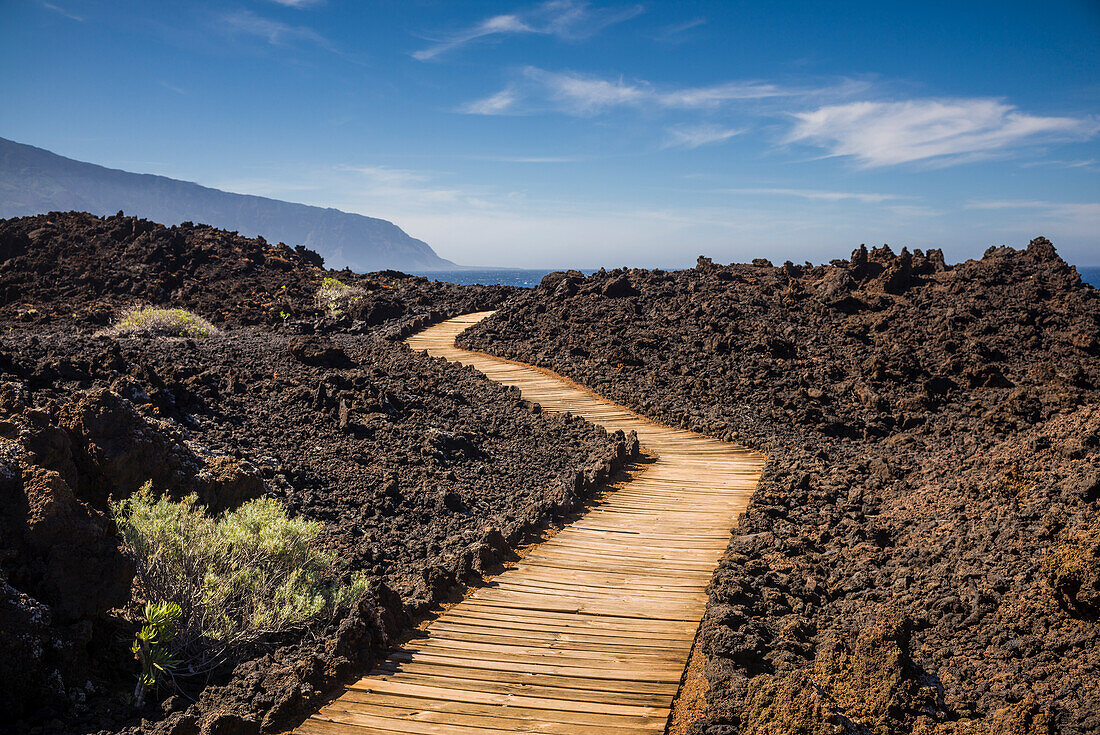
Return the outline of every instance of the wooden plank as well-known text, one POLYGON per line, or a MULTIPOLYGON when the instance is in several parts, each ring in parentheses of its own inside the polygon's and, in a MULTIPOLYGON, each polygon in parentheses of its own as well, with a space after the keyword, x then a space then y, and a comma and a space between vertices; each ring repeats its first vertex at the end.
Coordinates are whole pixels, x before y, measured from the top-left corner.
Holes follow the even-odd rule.
POLYGON ((446 617, 450 619, 458 618, 491 623, 498 620, 504 623, 517 623, 547 625, 586 631, 612 631, 627 632, 642 636, 667 637, 680 637, 685 631, 689 634, 693 633, 698 621, 690 621, 686 624, 674 625, 669 621, 629 617, 606 617, 586 615, 556 613, 530 609, 513 609, 464 603, 448 611, 446 617))
POLYGON ((552 631, 544 632, 529 630, 518 630, 484 626, 461 626, 446 622, 438 622, 432 625, 432 641, 462 641, 492 643, 536 642, 540 645, 553 649, 572 650, 587 650, 611 652, 630 651, 662 651, 680 653, 686 643, 672 644, 661 641, 646 640, 635 635, 628 636, 590 635, 552 631))
POLYGON ((454 337, 487 316, 487 312, 451 319, 408 339, 410 347, 474 367, 493 380, 513 386, 548 411, 567 411, 613 429, 633 430, 656 461, 600 497, 583 517, 525 555, 515 566, 449 609, 370 673, 300 727, 309 735, 504 735, 518 732, 563 735, 662 732, 705 605, 707 584, 730 539, 729 529, 751 496, 763 465, 763 456, 740 447, 647 420, 545 370, 454 348, 454 337))
POLYGON ((341 704, 348 711, 366 713, 378 708, 403 711, 407 716, 414 717, 420 712, 446 713, 455 712, 467 715, 480 715, 511 719, 528 720, 536 718, 555 723, 601 725, 609 722, 620 727, 637 725, 646 726, 657 724, 663 726, 664 720, 655 714, 649 716, 565 711, 554 709, 524 707, 507 704, 495 705, 404 696, 384 695, 375 693, 366 696, 342 698, 341 704))
POLYGON ((411 664, 384 664, 372 672, 372 677, 382 677, 395 684, 436 687, 452 692, 478 693, 482 696, 504 694, 533 697, 555 702, 554 708, 571 708, 571 702, 596 703, 641 707, 663 706, 671 700, 678 687, 658 682, 628 682, 624 680, 601 680, 544 673, 506 672, 436 664, 415 663, 411 664))
POLYGON ((597 680, 609 680, 633 682, 679 683, 682 667, 677 670, 633 667, 623 668, 569 665, 548 657, 545 661, 532 663, 527 657, 518 656, 500 660, 488 658, 478 659, 463 655, 447 655, 433 652, 400 650, 392 654, 388 660, 392 662, 412 661, 447 665, 469 669, 480 669, 505 672, 532 673, 541 673, 597 680))
POLYGON ((670 661, 675 662, 680 656, 667 653, 656 652, 635 648, 627 652, 619 651, 599 651, 586 646, 579 647, 539 646, 522 645, 514 642, 446 639, 433 635, 428 640, 404 647, 410 651, 455 651, 469 651, 472 655, 480 654, 494 658, 501 657, 506 660, 516 656, 551 656, 562 660, 592 662, 598 665, 604 663, 641 666, 645 668, 651 665, 664 665, 670 661))
POLYGON ((613 688, 593 689, 558 687, 536 684, 525 685, 496 679, 476 678, 457 678, 443 670, 429 671, 428 675, 420 677, 373 677, 348 686, 350 690, 367 693, 382 693, 434 698, 447 700, 499 704, 509 703, 526 707, 568 711, 636 714, 654 714, 670 703, 675 691, 669 692, 666 686, 662 692, 652 693, 623 692, 613 688))
POLYGON ((432 624, 432 630, 443 622, 457 626, 474 626, 498 630, 502 632, 515 631, 520 634, 531 632, 555 632, 567 635, 610 637, 666 643, 673 643, 693 640, 696 625, 684 625, 675 629, 663 628, 659 630, 644 630, 623 625, 595 625, 569 618, 555 618, 520 616, 502 617, 498 616, 464 615, 450 611, 447 616, 432 624))
POLYGON ((694 615, 689 612, 675 614, 668 612, 653 613, 647 609, 639 609, 636 616, 624 615, 622 606, 611 604, 605 606, 591 605, 555 605, 548 601, 542 603, 543 597, 538 595, 538 601, 529 602, 516 600, 478 601, 469 600, 463 603, 465 607, 485 611, 509 611, 542 613, 560 613, 593 617, 604 617, 618 619, 627 619, 665 623, 686 622, 694 622, 700 620, 703 606, 699 606, 698 615, 694 615))
POLYGON ((627 735, 646 730, 662 731, 666 722, 658 718, 625 717, 593 713, 568 713, 581 720, 562 719, 559 713, 546 710, 468 705, 461 703, 447 703, 441 709, 407 704, 383 705, 376 702, 365 703, 342 700, 322 709, 318 714, 318 718, 339 717, 354 718, 367 725, 376 726, 393 721, 483 727, 514 732, 530 732, 530 721, 537 717, 539 721, 537 732, 553 735, 575 735, 582 726, 587 730, 595 729, 608 735, 627 735), (473 712, 467 707, 477 707, 473 712))

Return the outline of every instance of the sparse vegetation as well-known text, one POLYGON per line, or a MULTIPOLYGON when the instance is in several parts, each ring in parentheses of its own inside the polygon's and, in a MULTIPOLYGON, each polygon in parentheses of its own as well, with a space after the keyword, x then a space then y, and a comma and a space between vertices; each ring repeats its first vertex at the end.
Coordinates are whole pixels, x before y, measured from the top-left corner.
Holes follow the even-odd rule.
POLYGON ((208 516, 193 494, 177 502, 165 497, 156 498, 149 482, 142 489, 124 501, 112 504, 111 509, 123 538, 136 556, 138 584, 147 599, 177 600, 182 612, 171 647, 189 673, 199 673, 225 660, 227 652, 261 636, 316 622, 355 601, 367 586, 364 575, 354 575, 350 584, 338 584, 336 556, 317 547, 320 523, 288 517, 286 509, 274 499, 261 498, 248 502, 216 519, 208 516))
POLYGON ((360 286, 350 286, 335 278, 325 277, 315 297, 316 306, 327 311, 332 316, 339 316, 353 303, 368 292, 360 286))
POLYGON ((219 333, 217 328, 200 316, 182 309, 166 309, 150 307, 141 307, 129 311, 109 330, 116 334, 126 334, 148 336, 163 336, 203 338, 219 333))

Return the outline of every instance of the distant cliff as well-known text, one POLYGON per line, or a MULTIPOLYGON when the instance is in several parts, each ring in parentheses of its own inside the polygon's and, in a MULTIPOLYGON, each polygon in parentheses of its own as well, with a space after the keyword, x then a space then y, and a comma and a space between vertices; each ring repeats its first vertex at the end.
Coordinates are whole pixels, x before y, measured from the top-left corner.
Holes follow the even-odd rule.
POLYGON ((455 264, 440 257, 423 241, 413 238, 389 221, 336 210, 227 192, 161 176, 137 174, 69 159, 39 148, 0 138, 0 219, 56 211, 78 210, 103 215, 121 211, 170 225, 188 221, 205 224, 251 236, 261 235, 270 241, 305 246, 322 254, 328 267, 346 267, 363 272, 391 268, 401 270, 446 270, 455 264))

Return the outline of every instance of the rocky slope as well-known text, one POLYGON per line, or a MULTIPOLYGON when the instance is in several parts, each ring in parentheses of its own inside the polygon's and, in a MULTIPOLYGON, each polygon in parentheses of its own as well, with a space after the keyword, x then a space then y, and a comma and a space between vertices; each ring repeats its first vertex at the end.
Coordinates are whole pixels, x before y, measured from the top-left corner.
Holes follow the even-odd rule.
POLYGON ((57 215, 0 222, 1 283, 18 288, 23 300, 0 309, 0 699, 4 727, 51 732, 133 731, 207 735, 279 731, 307 713, 339 682, 364 670, 418 618, 507 557, 515 546, 568 513, 624 462, 637 445, 573 418, 541 413, 512 390, 491 383, 473 371, 414 353, 393 338, 444 315, 494 304, 505 291, 441 285, 392 273, 342 280, 375 287, 342 315, 329 318, 312 307, 312 291, 324 276, 313 253, 279 248, 204 227, 166 229, 139 219, 57 215), (325 628, 264 639, 206 681, 184 681, 180 694, 162 686, 157 703, 137 714, 122 700, 136 673, 126 642, 134 633, 133 566, 105 513, 107 499, 125 497, 150 478, 158 490, 176 496, 196 492, 212 514, 262 494, 281 499, 294 515, 323 522, 325 544, 347 563, 347 571, 364 570, 374 579, 367 594, 325 628), (206 339, 151 339, 101 334, 98 326, 136 297, 146 302, 190 307, 214 319, 224 330, 206 339), (291 317, 272 317, 266 294, 280 294, 291 317))
POLYGON ((163 223, 200 222, 250 235, 261 235, 320 252, 330 263, 360 271, 394 268, 414 270, 446 270, 455 264, 438 256, 428 244, 411 236, 387 220, 337 210, 227 192, 176 179, 112 169, 59 156, 46 150, 0 138, 0 217, 19 217, 57 210, 79 210, 104 215, 123 210, 163 223))
POLYGON ((504 287, 458 286, 387 271, 364 275, 323 270, 323 259, 307 248, 270 244, 262 238, 249 238, 204 225, 164 226, 147 220, 119 215, 102 218, 81 212, 55 213, 0 221, 0 319, 16 324, 25 323, 37 329, 58 320, 86 327, 104 326, 128 305, 174 306, 194 310, 219 325, 278 325, 290 321, 313 321, 325 315, 313 299, 324 277, 332 276, 365 291, 354 307, 332 326, 351 331, 372 329, 382 324, 408 332, 428 320, 494 307, 515 289, 504 287))
POLYGON ((715 265, 703 257, 693 270, 556 273, 460 338, 461 345, 551 368, 650 417, 762 449, 770 455, 763 479, 715 577, 701 637, 710 687, 706 716, 694 729, 707 735, 782 733, 1092 733, 1100 724, 1100 628, 1097 603, 1100 588, 1100 298, 1040 237, 1024 251, 992 247, 982 259, 948 266, 939 251, 857 250, 850 259, 825 266, 715 265))

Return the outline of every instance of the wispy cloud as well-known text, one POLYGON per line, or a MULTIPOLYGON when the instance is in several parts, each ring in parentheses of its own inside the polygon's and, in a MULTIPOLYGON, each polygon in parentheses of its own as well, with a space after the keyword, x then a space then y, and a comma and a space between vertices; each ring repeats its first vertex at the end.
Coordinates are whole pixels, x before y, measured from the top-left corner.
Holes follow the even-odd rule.
POLYGON ((428 48, 412 53, 413 57, 418 60, 425 61, 475 40, 495 35, 525 33, 534 33, 534 29, 529 26, 516 15, 498 15, 485 20, 476 26, 453 36, 448 40, 440 42, 428 48))
POLYGON ((621 107, 645 107, 670 110, 714 110, 730 103, 768 100, 781 98, 818 99, 846 98, 867 88, 867 84, 857 80, 845 80, 839 83, 815 87, 788 87, 764 81, 752 80, 729 81, 711 85, 683 87, 660 86, 641 80, 629 81, 623 77, 608 78, 574 72, 557 72, 529 66, 523 69, 520 78, 495 95, 466 104, 461 111, 477 114, 512 114, 527 110, 551 109, 573 115, 590 115, 621 107))
POLYGON ((646 105, 670 109, 690 109, 713 108, 732 101, 759 100, 801 94, 799 90, 781 88, 774 84, 756 81, 736 81, 707 86, 675 88, 660 88, 643 81, 627 82, 623 78, 610 80, 568 72, 553 72, 528 66, 525 70, 525 76, 540 86, 550 99, 558 103, 564 110, 582 114, 597 112, 609 107, 646 105))
POLYGON ((633 18, 644 10, 641 5, 618 8, 593 8, 589 3, 572 0, 551 0, 529 10, 513 14, 503 14, 489 17, 470 27, 457 31, 435 41, 431 46, 413 53, 413 57, 422 61, 429 60, 478 40, 508 35, 525 34, 551 35, 564 40, 576 40, 590 37, 608 26, 633 18))
POLYGON ((928 99, 899 102, 861 102, 824 106, 812 111, 795 114, 796 124, 787 141, 808 143, 826 149, 830 156, 852 157, 865 167, 889 166, 917 161, 931 161, 945 166, 1002 154, 1014 147, 1055 139, 1088 139, 1100 129, 1095 121, 1064 117, 1047 117, 1028 114, 998 100, 975 99, 928 99))
POLYGON ((317 184, 293 182, 281 177, 274 178, 260 177, 244 177, 220 179, 211 181, 207 185, 220 190, 254 196, 269 197, 294 200, 301 200, 304 193, 318 191, 317 184))
POLYGON ((308 27, 292 25, 261 16, 251 10, 240 10, 224 15, 222 18, 228 28, 233 31, 257 37, 265 40, 272 45, 283 46, 303 41, 315 44, 327 49, 332 49, 327 39, 308 27))
POLYGON ((1063 216, 1078 217, 1085 216, 1100 219, 1100 202, 1071 203, 1040 200, 974 200, 965 205, 970 209, 984 209, 1001 210, 1005 209, 1039 211, 1054 216, 1065 217, 1063 216))
POLYGON ((1065 160, 1055 159, 1032 161, 1021 164, 1024 168, 1041 167, 1039 166, 1048 167, 1074 169, 1082 168, 1095 171, 1100 169, 1100 159, 1091 158, 1089 159, 1065 160))
POLYGON ((949 213, 949 210, 936 208, 924 205, 908 204, 890 204, 885 208, 889 211, 900 217, 909 218, 920 218, 925 219, 933 217, 940 217, 949 213))
POLYGON ((473 101, 460 106, 457 111, 465 114, 486 115, 500 115, 509 113, 514 107, 518 99, 514 90, 509 87, 495 94, 483 99, 473 101))
POLYGON ((316 5, 323 3, 326 0, 271 0, 276 3, 288 7, 297 8, 299 9, 316 5))
POLYGON ((1022 231, 1031 237, 1041 233, 1056 238, 1070 237, 1086 239, 1093 252, 1082 261, 1079 256, 1076 262, 1097 262, 1095 246, 1100 230, 1100 202, 1060 202, 1044 200, 974 200, 967 203, 966 209, 995 211, 998 225, 1002 231, 1017 233, 1022 231))
POLYGON ((157 83, 161 86, 168 90, 180 95, 186 95, 186 91, 178 86, 173 85, 162 80, 157 83))
POLYGON ((407 211, 444 213, 492 210, 495 205, 493 200, 504 201, 508 196, 484 187, 449 183, 457 177, 446 171, 404 169, 383 165, 339 165, 302 168, 273 166, 262 167, 252 175, 203 183, 228 191, 270 197, 325 207, 338 207, 346 210, 389 219, 394 211, 407 211))
POLYGON ((84 22, 84 18, 71 12, 64 8, 49 2, 39 2, 39 5, 44 8, 71 20, 78 22, 84 22))
POLYGON ((709 125, 681 126, 668 129, 669 139, 664 146, 670 148, 674 147, 695 148, 710 144, 723 142, 743 132, 743 130, 707 124, 709 125))
POLYGON ((621 79, 609 80, 566 73, 555 73, 529 66, 525 71, 525 76, 542 86, 551 99, 573 112, 583 114, 592 113, 608 107, 639 104, 651 97, 651 92, 647 88, 628 83, 621 79))
POLYGON ((505 163, 534 164, 561 163, 570 163, 582 160, 578 157, 566 156, 483 156, 478 159, 489 161, 505 163))
POLYGON ((732 193, 792 197, 833 202, 838 201, 853 200, 865 203, 879 203, 910 198, 897 195, 872 193, 786 188, 736 188, 723 190, 732 193))
POLYGON ((786 89, 773 84, 754 81, 747 82, 732 82, 709 86, 684 88, 657 94, 656 100, 664 107, 689 108, 715 107, 729 101, 748 100, 756 100, 777 97, 786 97, 804 94, 806 90, 786 89))
POLYGON ((336 173, 352 174, 345 186, 348 191, 364 199, 389 203, 400 202, 402 206, 417 206, 433 208, 446 205, 479 209, 491 207, 490 202, 476 190, 466 188, 441 186, 437 181, 441 174, 434 172, 417 171, 380 166, 340 166, 336 173))
POLYGON ((687 31, 694 29, 706 24, 707 20, 702 17, 697 17, 692 19, 660 28, 653 37, 654 40, 669 43, 677 43, 686 40, 687 36, 687 31))

